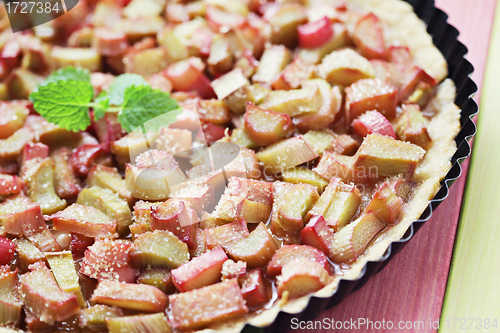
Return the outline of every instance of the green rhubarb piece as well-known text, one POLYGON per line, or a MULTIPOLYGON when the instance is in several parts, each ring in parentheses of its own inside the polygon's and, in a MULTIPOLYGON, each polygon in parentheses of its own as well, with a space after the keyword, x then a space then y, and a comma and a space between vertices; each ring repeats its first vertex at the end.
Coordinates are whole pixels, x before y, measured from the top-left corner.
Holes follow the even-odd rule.
POLYGON ((61 252, 56 252, 46 253, 45 255, 56 281, 62 290, 74 294, 77 298, 78 303, 81 308, 86 308, 86 303, 83 297, 79 282, 79 279, 75 267, 73 257, 70 251, 65 251, 61 252))
POLYGON ((132 265, 136 267, 146 268, 147 267, 165 267, 176 268, 189 260, 189 253, 187 245, 181 241, 172 233, 168 231, 156 230, 153 232, 148 232, 138 235, 134 241, 133 247, 130 252, 130 257, 132 265))
POLYGON ((82 205, 91 206, 100 210, 111 218, 116 220, 117 224, 117 232, 121 235, 126 235, 129 231, 129 227, 132 223, 132 215, 128 203, 117 194, 107 189, 97 186, 92 186, 92 187, 83 189, 78 196, 77 203, 82 205))

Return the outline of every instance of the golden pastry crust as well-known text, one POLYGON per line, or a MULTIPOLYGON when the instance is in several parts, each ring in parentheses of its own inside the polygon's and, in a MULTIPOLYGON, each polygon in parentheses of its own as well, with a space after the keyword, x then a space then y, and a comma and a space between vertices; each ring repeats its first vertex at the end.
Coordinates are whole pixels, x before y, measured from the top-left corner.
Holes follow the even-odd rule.
POLYGON ((446 79, 448 72, 446 60, 434 44, 431 37, 427 32, 425 24, 419 19, 409 4, 400 0, 348 0, 348 5, 356 7, 364 11, 370 11, 377 15, 391 31, 389 43, 394 45, 401 44, 408 46, 416 63, 439 81, 445 80, 436 87, 436 95, 422 112, 434 115, 429 124, 428 129, 433 142, 422 161, 418 165, 415 175, 415 180, 420 183, 404 212, 403 218, 399 224, 382 232, 360 257, 345 271, 343 276, 336 276, 331 283, 316 293, 288 301, 284 299, 277 302, 270 308, 258 314, 250 314, 235 321, 218 324, 201 332, 239 332, 246 323, 259 327, 270 325, 281 311, 293 314, 301 312, 307 307, 310 297, 315 296, 324 298, 333 296, 337 289, 341 279, 354 280, 358 278, 367 262, 379 260, 383 255, 391 243, 400 239, 408 229, 412 222, 419 218, 440 187, 440 183, 452 166, 450 161, 457 148, 455 138, 460 129, 460 110, 454 103, 456 91, 453 81, 446 79))

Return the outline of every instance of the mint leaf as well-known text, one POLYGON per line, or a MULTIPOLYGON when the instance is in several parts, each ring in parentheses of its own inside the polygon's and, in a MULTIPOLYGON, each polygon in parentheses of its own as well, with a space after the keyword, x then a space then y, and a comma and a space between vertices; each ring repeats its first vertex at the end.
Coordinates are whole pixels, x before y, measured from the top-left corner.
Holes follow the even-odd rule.
POLYGON ((92 85, 86 81, 69 79, 71 80, 52 82, 44 86, 39 86, 37 92, 33 92, 30 96, 30 100, 34 103, 34 109, 43 117, 48 121, 68 130, 75 131, 85 130, 90 124, 90 118, 88 110, 89 104, 92 100, 94 94, 92 85))
POLYGON ((124 98, 125 92, 127 88, 134 85, 137 86, 149 86, 149 84, 141 75, 135 74, 123 74, 118 76, 110 87, 109 92, 109 105, 121 106, 124 102, 124 98))
POLYGON ((175 116, 182 112, 177 103, 174 99, 170 98, 169 94, 165 93, 158 89, 153 90, 150 86, 131 86, 126 89, 124 96, 123 109, 118 115, 118 119, 124 129, 129 133, 138 127, 143 125, 150 120, 155 120, 148 124, 149 128, 151 125, 151 130, 156 130, 160 127, 166 127, 170 123, 175 122, 175 116), (178 111, 170 113, 172 111, 178 109, 178 111))
POLYGON ((50 83, 54 82, 72 80, 79 81, 83 81, 90 82, 90 75, 88 69, 79 68, 75 68, 71 66, 63 68, 58 70, 51 73, 45 80, 45 81, 40 84, 35 88, 34 92, 36 92, 39 87, 48 85, 50 83))

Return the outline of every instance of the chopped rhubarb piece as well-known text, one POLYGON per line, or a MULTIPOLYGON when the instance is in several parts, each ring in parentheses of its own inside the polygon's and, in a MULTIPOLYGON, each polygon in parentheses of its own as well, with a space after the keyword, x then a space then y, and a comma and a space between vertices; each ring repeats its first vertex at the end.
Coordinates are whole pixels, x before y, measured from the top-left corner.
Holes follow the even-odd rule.
POLYGON ((45 222, 39 205, 20 195, 8 199, 0 205, 0 212, 3 212, 0 220, 8 233, 25 236, 37 246, 41 251, 57 251, 62 250, 54 237, 50 232, 45 222))
POLYGON ((358 208, 361 202, 361 194, 357 187, 353 185, 340 183, 338 178, 333 178, 326 190, 317 202, 315 206, 311 209, 306 217, 307 221, 310 217, 319 215, 323 216, 327 223, 327 225, 337 230, 343 227, 350 222, 354 215, 358 212, 358 208))
POLYGON ((174 328, 182 330, 199 328, 216 321, 227 320, 239 316, 248 312, 248 309, 243 298, 240 288, 236 279, 232 279, 202 288, 187 292, 169 296, 172 312, 172 318, 171 323, 174 328))
POLYGON ((401 86, 399 93, 399 101, 406 101, 413 93, 416 90, 420 83, 423 83, 432 86, 436 85, 436 80, 425 72, 423 69, 417 66, 411 67, 403 67, 405 68, 398 67, 399 70, 402 71, 401 86))
POLYGON ((272 204, 273 200, 272 187, 272 183, 261 181, 252 180, 235 177, 231 177, 230 181, 229 181, 226 193, 230 195, 237 196, 242 196, 252 201, 259 202, 267 204, 272 204))
POLYGON ((314 261, 320 264, 328 271, 328 260, 324 253, 317 249, 313 247, 306 245, 285 245, 278 250, 273 257, 269 264, 267 268, 267 275, 274 277, 281 274, 283 267, 289 264, 295 260, 301 259, 309 261, 314 261))
POLYGON ((247 306, 250 308, 255 308, 261 305, 269 300, 270 296, 270 292, 269 283, 265 279, 262 272, 262 268, 257 268, 248 272, 242 284, 242 288, 241 290, 247 306))
POLYGON ((264 103, 260 107, 277 112, 287 114, 292 117, 314 113, 321 109, 323 100, 321 92, 318 86, 314 85, 310 85, 301 89, 283 90, 271 91, 267 96, 264 103))
POLYGON ((41 251, 46 252, 61 251, 61 245, 57 241, 54 236, 49 230, 47 226, 42 229, 37 230, 25 229, 23 231, 24 235, 32 242, 34 243, 36 247, 40 249, 41 251))
POLYGON ((18 177, 0 173, 0 195, 7 195, 16 194, 20 192, 23 186, 23 180, 18 177))
POLYGON ((0 325, 7 327, 16 327, 20 324, 22 303, 18 293, 18 270, 11 271, 9 266, 0 266, 0 325))
POLYGON ((10 240, 4 237, 0 237, 0 265, 6 265, 10 263, 14 256, 15 252, 15 244, 10 240))
POLYGON ((194 245, 189 249, 191 258, 197 257, 205 253, 208 249, 207 250, 205 235, 202 229, 198 226, 196 226, 196 236, 194 245))
POLYGON ((303 81, 311 79, 315 76, 315 69, 313 65, 306 63, 303 59, 299 58, 295 58, 293 62, 287 65, 285 68, 274 81, 271 86, 276 90, 280 89, 285 90, 296 89, 300 87, 303 81))
POLYGON ((356 118, 367 111, 376 110, 383 114, 389 121, 395 118, 398 99, 397 97, 398 93, 396 89, 391 85, 383 83, 380 79, 366 79, 358 81, 345 89, 346 95, 346 103, 345 107, 346 115, 346 123, 349 124, 356 118))
POLYGON ((178 156, 182 156, 181 153, 192 149, 192 135, 189 130, 172 128, 160 128, 158 137, 156 140, 156 148, 160 150, 165 151, 172 155, 181 154, 178 156))
POLYGON ((404 200, 398 196, 397 191, 387 183, 383 183, 377 190, 373 195, 372 199, 369 203, 365 209, 365 213, 371 211, 377 218, 386 223, 390 225, 396 224, 398 222, 405 204, 404 200))
POLYGON ((11 175, 15 175, 18 173, 19 169, 19 165, 18 163, 13 161, 11 162, 4 162, 0 161, 0 173, 11 175))
POLYGON ((189 260, 189 253, 187 245, 180 240, 173 234, 168 231, 156 230, 153 232, 148 232, 138 235, 134 241, 133 247, 130 252, 131 262, 135 267, 147 267, 148 265, 151 267, 167 267, 176 268, 189 260))
POLYGON ((45 256, 56 281, 61 289, 66 292, 74 294, 77 298, 80 307, 85 309, 86 303, 82 294, 78 276, 75 267, 73 258, 71 252, 67 251, 62 252, 57 252, 47 253, 45 256))
POLYGON ((152 89, 158 89, 165 93, 170 93, 172 90, 172 83, 166 78, 163 75, 159 74, 153 74, 148 78, 148 82, 150 85, 152 89))
POLYGON ((317 216, 312 217, 308 223, 300 233, 300 240, 302 244, 308 245, 313 247, 321 251, 326 254, 329 254, 329 247, 333 240, 333 231, 326 223, 322 215, 317 216))
POLYGON ((326 43, 332 38, 333 34, 333 30, 331 21, 326 16, 319 20, 303 25, 299 26, 298 29, 299 47, 307 49, 312 49, 317 48, 322 46, 326 43))
POLYGON ((86 176, 90 170, 90 169, 96 162, 100 158, 105 154, 105 152, 101 145, 84 145, 77 148, 73 153, 71 157, 71 164, 76 174, 80 176, 86 176))
POLYGON ((213 198, 213 188, 211 185, 201 184, 192 184, 192 185, 180 188, 180 189, 172 192, 171 195, 172 198, 181 198, 185 202, 190 204, 192 209, 194 209, 198 216, 201 216, 202 212, 207 210, 210 205, 213 198))
POLYGON ((103 328, 106 324, 106 320, 111 318, 120 317, 124 315, 122 310, 117 307, 112 307, 98 304, 85 309, 82 309, 78 317, 78 322, 81 327, 87 327, 92 329, 96 329, 103 328))
POLYGON ((315 112, 308 113, 294 118, 293 121, 298 130, 302 132, 305 132, 309 130, 319 130, 329 126, 335 119, 342 106, 342 94, 339 87, 335 86, 332 88, 325 80, 319 79, 315 79, 311 80, 308 80, 303 83, 303 87, 318 87, 322 98, 322 103, 319 109, 315 112))
MULTIPOLYGON (((173 89, 179 91, 198 91, 202 96, 207 94, 206 88, 204 88, 200 85, 204 82, 203 78, 206 78, 203 73, 205 66, 201 59, 193 57, 188 59, 173 63, 166 68, 163 72, 163 74, 172 84, 173 89)), ((211 90, 209 85, 207 89, 211 90)))
POLYGON ((100 54, 104 56, 116 56, 121 55, 125 53, 129 47, 129 43, 127 37, 125 33, 104 28, 98 28, 94 30, 93 46, 97 51, 100 54))
POLYGON ((234 68, 240 68, 245 77, 249 78, 253 76, 258 68, 259 62, 258 62, 250 51, 251 50, 245 50, 242 56, 237 59, 234 64, 234 68))
POLYGON ((212 249, 220 245, 224 245, 233 241, 239 240, 245 237, 249 234, 246 222, 242 219, 238 219, 230 223, 217 227, 203 230, 206 240, 207 248, 212 249))
POLYGON ((257 158, 264 164, 264 172, 269 175, 284 171, 296 166, 315 159, 318 155, 308 143, 300 136, 295 136, 267 147, 263 150, 256 154, 257 158))
POLYGON ((96 134, 99 141, 106 152, 109 152, 111 144, 116 141, 125 136, 126 132, 122 129, 121 125, 118 121, 117 114, 111 113, 106 113, 104 117, 98 120, 93 119, 92 123, 92 127, 96 134))
POLYGON ((43 262, 37 262, 28 268, 32 271, 21 276, 20 281, 21 296, 24 304, 28 309, 32 313, 43 322, 52 325, 57 321, 62 321, 78 313, 80 309, 75 295, 64 291, 58 286, 50 271, 43 262))
POLYGON ((235 278, 237 278, 240 283, 243 278, 246 276, 247 263, 242 261, 234 262, 233 260, 229 259, 225 261, 224 262, 222 268, 222 273, 221 271, 223 281, 228 280, 235 278))
POLYGON ((231 70, 233 66, 233 55, 230 48, 229 42, 219 35, 216 35, 213 39, 210 48, 210 54, 207 60, 207 64, 211 73, 214 74, 220 73, 222 74, 227 72, 231 70))
POLYGON ((247 177, 253 179, 260 179, 261 174, 260 165, 260 164, 256 156, 256 154, 254 150, 243 147, 240 147, 240 152, 243 157, 244 164, 247 172, 247 177))
POLYGON ((269 23, 272 27, 272 32, 271 39, 273 44, 282 44, 288 47, 293 47, 297 44, 297 40, 299 36, 298 29, 299 26, 307 22, 307 14, 304 7, 297 3, 286 3, 281 5, 277 11, 269 18, 269 23))
POLYGON ((238 114, 242 114, 245 110, 249 85, 249 81, 243 74, 242 70, 239 68, 234 68, 233 70, 225 74, 212 82, 211 85, 217 96, 220 101, 224 101, 228 106, 230 110, 238 114))
POLYGON ((247 262, 249 268, 254 268, 262 266, 268 263, 278 248, 278 244, 277 241, 268 229, 263 223, 259 223, 255 230, 254 230, 247 236, 241 239, 225 244, 224 247, 230 258, 237 261, 239 260, 247 262))
POLYGON ((133 332, 171 332, 171 328, 167 321, 166 314, 158 313, 156 314, 143 315, 139 315, 120 317, 111 317, 106 320, 107 328, 110 333, 133 332))
POLYGON ((267 110, 260 108, 249 102, 247 105, 244 118, 245 124, 245 129, 251 140, 262 146, 267 146, 287 137, 293 133, 294 129, 291 119, 289 115, 267 110))
MULTIPOLYGON (((78 196, 77 204, 93 207, 101 211, 116 223, 116 231, 121 235, 128 234, 129 230, 128 226, 132 224, 131 212, 129 206, 125 200, 119 197, 119 195, 107 189, 104 189, 98 186, 91 186, 93 187, 83 189, 78 196)), ((75 231, 76 232, 86 235, 84 232, 75 231)), ((102 217, 101 219, 102 223, 106 223, 102 217)))
POLYGON ((241 147, 243 147, 249 149, 254 149, 258 148, 258 144, 252 140, 251 140, 249 136, 243 128, 235 128, 232 132, 230 137, 231 141, 241 147))
POLYGON ((343 49, 345 50, 335 51, 324 57, 321 64, 318 66, 318 70, 321 77, 327 80, 331 85, 341 85, 348 86, 361 79, 373 78, 375 74, 373 67, 367 59, 350 49, 343 49))
POLYGON ((378 17, 372 13, 368 13, 358 21, 354 29, 352 38, 354 43, 360 50, 362 55, 369 59, 377 58, 384 59, 386 54, 383 28, 382 24, 378 17))
POLYGON ((13 102, 2 102, 0 105, 0 139, 5 139, 9 137, 22 127, 30 111, 23 105, 19 103, 13 102))
POLYGON ((66 207, 66 200, 62 199, 56 194, 54 184, 54 179, 55 165, 53 159, 47 158, 48 159, 41 160, 37 159, 28 161, 23 177, 27 181, 28 192, 31 200, 39 204, 42 210, 43 214, 52 214, 66 207))
POLYGON ((410 143, 404 142, 385 136, 378 134, 371 134, 366 137, 358 151, 352 159, 351 165, 355 167, 367 169, 372 168, 376 168, 377 175, 386 176, 392 176, 401 174, 405 176, 412 177, 418 162, 425 156, 425 150, 418 146, 410 143))
POLYGON ((21 52, 22 52, 20 43, 17 40, 11 39, 4 46, 2 51, 0 55, 1 62, 8 68, 13 68, 18 67, 21 59, 21 52))
POLYGON ((171 232, 184 242, 191 248, 194 247, 196 235, 196 223, 200 221, 194 210, 190 208, 189 202, 176 198, 171 198, 165 202, 151 208, 151 220, 150 227, 152 231, 157 230, 167 230, 171 232))
POLYGON ((70 249, 72 253, 72 255, 75 259, 79 259, 83 257, 84 255, 85 250, 94 243, 94 239, 90 237, 88 237, 75 233, 71 233, 70 249))
POLYGON ((206 17, 208 26, 213 32, 218 33, 223 28, 241 28, 245 25, 246 21, 245 17, 238 13, 225 11, 214 6, 207 6, 206 11, 206 17))
POLYGON ((426 149, 432 141, 427 129, 427 121, 422 114, 418 105, 416 104, 405 104, 403 107, 403 112, 397 120, 395 125, 398 138, 403 141, 407 141, 426 149))
POLYGON ((151 285, 159 289, 163 292, 167 294, 171 294, 175 292, 175 287, 172 280, 172 275, 170 270, 162 268, 151 268, 141 272, 137 279, 137 283, 151 285))
POLYGON ((217 219, 227 221, 235 221, 238 217, 242 215, 242 208, 245 198, 241 196, 234 196, 226 194, 223 194, 214 210, 213 214, 217 219))
POLYGON ((302 136, 313 148, 318 154, 322 154, 323 152, 331 147, 337 136, 335 133, 327 129, 328 130, 311 130, 302 136))
POLYGON ((303 48, 299 49, 298 56, 306 62, 312 64, 317 64, 321 61, 324 56, 328 54, 337 49, 349 44, 349 38, 345 24, 335 23, 332 25, 333 31, 333 35, 326 43, 319 47, 312 49, 307 49, 303 48))
POLYGON ((419 105, 421 109, 424 109, 428 104, 432 98, 433 96, 433 88, 429 85, 422 82, 419 82, 414 92, 410 95, 405 103, 411 103, 419 105))
POLYGON ((278 277, 278 294, 281 298, 286 293, 288 298, 295 298, 306 295, 319 290, 328 284, 332 279, 323 265, 314 261, 298 259, 289 263, 283 267, 281 276, 278 277))
POLYGON ((374 110, 375 111, 369 111, 363 114, 353 121, 352 125, 354 133, 361 137, 365 137, 370 134, 376 133, 388 136, 397 139, 393 128, 390 122, 378 111, 374 110))
POLYGON ((125 54, 123 58, 124 71, 127 73, 133 73, 141 75, 145 77, 149 77, 151 75, 156 74, 167 67, 169 62, 168 55, 168 51, 163 47, 156 47, 142 50, 134 50, 125 54))
POLYGON ((404 202, 408 202, 410 199, 410 195, 414 185, 412 182, 404 178, 395 177, 388 181, 388 183, 389 187, 395 191, 398 196, 402 198, 404 202))
POLYGON ((64 147, 54 152, 52 156, 54 160, 55 165, 54 182, 56 193, 59 197, 66 199, 75 199, 81 189, 81 188, 76 178, 72 168, 69 161, 70 161, 71 152, 68 148, 64 147))
POLYGON ((105 280, 99 283, 93 293, 91 298, 91 302, 101 304, 112 306, 117 306, 121 308, 138 311, 147 312, 160 312, 165 310, 168 300, 166 295, 156 287, 142 284, 123 283, 105 280))
POLYGON ((24 146, 23 151, 21 157, 21 164, 23 165, 28 161, 32 159, 39 158, 43 159, 48 157, 49 155, 49 148, 47 145, 40 143, 35 143, 29 142, 24 146))
POLYGON ((135 162, 134 157, 136 157, 140 154, 144 152, 155 143, 158 133, 152 132, 147 132, 145 136, 142 132, 137 131, 133 131, 127 135, 115 141, 110 144, 110 150, 115 156, 118 162, 122 164, 122 165, 126 163, 135 162))
POLYGON ((256 74, 253 75, 252 82, 263 83, 270 85, 274 81, 276 77, 285 67, 292 60, 292 56, 290 51, 286 47, 282 45, 272 45, 271 47, 267 48, 261 58, 256 74))
POLYGON ((216 283, 221 280, 223 263, 228 259, 223 249, 219 246, 212 250, 194 258, 190 261, 173 270, 172 271, 172 279, 174 284, 180 292, 185 292, 191 290, 196 289, 216 283))
POLYGON ((318 193, 322 193, 324 189, 328 184, 328 181, 320 176, 316 173, 311 170, 301 167, 296 167, 287 170, 283 172, 282 176, 283 180, 289 183, 298 184, 302 183, 311 185, 315 187, 318 193))
POLYGON ((39 250, 32 242, 25 238, 19 238, 14 240, 16 247, 16 251, 18 255, 19 267, 22 273, 28 271, 29 265, 33 264, 39 261, 45 261, 45 257, 44 253, 39 250))
POLYGON ((222 125, 227 124, 231 119, 229 109, 225 102, 213 99, 208 100, 203 100, 199 101, 197 110, 200 118, 200 120, 210 122, 215 124, 222 125))
POLYGON ((54 229, 67 231, 80 234, 87 237, 98 238, 115 238, 119 235, 116 232, 116 220, 109 217, 101 211, 91 206, 85 206, 75 203, 63 210, 58 212, 50 217, 52 220, 54 229))
POLYGON ((325 151, 322 155, 317 165, 313 170, 315 172, 324 178, 330 180, 334 177, 339 177, 346 183, 354 182, 363 184, 368 182, 370 177, 374 178, 378 177, 378 170, 375 168, 356 168, 351 165, 353 157, 338 154, 333 152, 325 151))
POLYGON ((207 144, 211 145, 215 142, 221 139, 225 136, 226 128, 226 127, 220 125, 216 125, 209 122, 203 122, 201 128, 196 137, 196 139, 203 142, 204 140, 207 144))
POLYGON ((17 160, 23 149, 23 148, 27 143, 32 141, 34 137, 33 131, 30 128, 24 127, 18 130, 13 134, 7 138, 0 140, 0 159, 4 162, 14 162, 17 160))
POLYGON ((387 55, 388 61, 401 65, 405 65, 405 66, 413 64, 412 63, 412 57, 409 48, 406 46, 401 46, 391 45, 387 51, 387 55))
POLYGON ((280 226, 287 232, 291 234, 298 234, 303 228, 305 223, 304 218, 308 212, 319 198, 316 188, 308 184, 296 184, 286 192, 280 201, 275 207, 277 211, 277 215, 276 217, 280 226))
POLYGON ((355 154, 359 147, 359 143, 352 136, 345 134, 343 134, 338 136, 335 140, 334 147, 334 151, 339 154, 351 156, 355 154))
POLYGON ((386 227, 386 223, 377 219, 371 211, 363 215, 342 229, 334 235, 334 239, 330 251, 330 259, 335 263, 350 263, 357 259, 366 249, 369 244, 376 235, 386 227))
POLYGON ((132 244, 129 242, 118 240, 114 241, 110 240, 97 240, 93 245, 87 248, 84 259, 81 263, 81 267, 79 272, 89 277, 99 280, 107 280, 127 282, 131 282, 135 281, 136 275, 136 270, 132 268, 128 265, 132 244))
POLYGON ((127 187, 125 181, 119 173, 117 169, 101 165, 94 165, 89 172, 88 176, 86 181, 89 186, 98 186, 102 188, 108 189, 116 193, 130 205, 132 204, 134 200, 130 191, 127 187))
POLYGON ((170 193, 170 187, 184 182, 186 178, 173 156, 165 152, 158 150, 150 150, 139 155, 136 159, 136 165, 126 165, 125 177, 129 190, 130 188, 134 197, 145 200, 159 200, 166 199, 170 193))
POLYGON ((8 198, 4 202, 0 204, 0 221, 6 232, 10 234, 19 236, 22 235, 24 230, 40 230, 44 229, 45 223, 43 215, 40 208, 40 205, 31 201, 22 195, 16 195, 18 196, 8 198))

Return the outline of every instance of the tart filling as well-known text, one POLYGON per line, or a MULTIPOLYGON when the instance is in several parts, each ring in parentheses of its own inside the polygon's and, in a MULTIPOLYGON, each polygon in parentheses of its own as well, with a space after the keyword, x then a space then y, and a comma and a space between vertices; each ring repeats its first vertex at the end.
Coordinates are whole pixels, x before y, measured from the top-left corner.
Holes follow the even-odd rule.
POLYGON ((201 1, 182 2, 117 1, 81 1, 76 9, 46 25, 52 34, 42 34, 38 28, 23 35, 3 31, 1 96, 0 119, 0 326, 38 331, 64 326, 73 331, 145 332, 205 330, 236 332, 248 323, 259 327, 271 324, 280 310, 296 314, 305 308, 311 296, 330 297, 336 292, 340 279, 357 279, 367 261, 380 259, 391 242, 399 240, 437 192, 450 166, 460 125, 453 81, 447 79, 447 64, 409 4, 398 0, 313 1, 277 3, 201 1), (89 95, 90 114, 85 107, 81 122, 62 121, 42 107, 47 89, 57 90, 60 84, 82 85, 76 104, 89 95), (91 125, 84 131, 71 131, 85 128, 86 115, 91 125), (153 108, 165 110, 159 116, 153 108))

